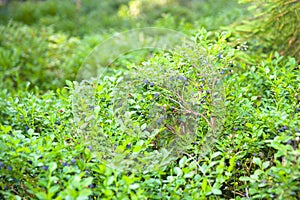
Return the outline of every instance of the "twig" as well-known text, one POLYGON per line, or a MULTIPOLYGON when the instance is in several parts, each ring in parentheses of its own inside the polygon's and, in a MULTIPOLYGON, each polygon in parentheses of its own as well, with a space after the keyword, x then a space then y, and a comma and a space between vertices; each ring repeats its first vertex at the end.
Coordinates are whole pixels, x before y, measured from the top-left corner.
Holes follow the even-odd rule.
POLYGON ((246 196, 242 193, 237 191, 232 191, 232 193, 237 194, 243 197, 246 196))
POLYGON ((207 124, 212 127, 212 125, 209 121, 203 114, 190 110, 186 108, 179 102, 171 98, 167 97, 168 99, 180 105, 180 106, 183 110, 184 111, 190 114, 192 114, 196 116, 200 116, 206 120, 207 124))

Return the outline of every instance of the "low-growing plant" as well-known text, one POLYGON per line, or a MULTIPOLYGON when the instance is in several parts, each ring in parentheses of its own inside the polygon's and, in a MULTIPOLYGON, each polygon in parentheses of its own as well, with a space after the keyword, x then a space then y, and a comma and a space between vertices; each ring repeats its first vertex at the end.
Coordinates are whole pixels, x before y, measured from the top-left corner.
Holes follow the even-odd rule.
MULTIPOLYGON (((255 28, 257 35, 240 39, 250 44, 239 44, 235 50, 230 45, 232 38, 243 37, 233 30, 233 36, 228 33, 211 33, 203 29, 197 30, 171 12, 181 12, 188 20, 198 16, 187 12, 183 6, 189 2, 176 1, 179 7, 157 7, 168 13, 160 18, 160 13, 149 13, 153 5, 140 5, 143 11, 140 16, 121 15, 132 5, 126 0, 86 4, 84 0, 79 12, 88 13, 95 8, 106 8, 104 13, 91 12, 87 19, 78 18, 78 24, 83 24, 93 18, 112 13, 99 22, 104 27, 111 25, 121 29, 130 27, 141 18, 149 16, 152 24, 180 29, 186 33, 195 33, 192 38, 194 43, 167 51, 130 52, 113 62, 104 76, 92 83, 95 102, 84 107, 76 107, 73 100, 77 98, 75 91, 79 83, 73 82, 77 71, 86 55, 107 35, 91 35, 81 38, 69 37, 68 34, 86 33, 88 24, 76 30, 73 25, 64 26, 71 21, 58 22, 64 17, 72 18, 79 13, 73 13, 75 4, 62 3, 62 9, 56 1, 16 3, 10 4, 18 7, 19 13, 9 13, 14 17, 18 16, 20 21, 29 20, 33 27, 13 22, 0 26, 0 81, 0 199, 300 199, 299 173, 300 101, 300 67, 297 63, 296 40, 291 34, 297 35, 296 25, 298 1, 267 1, 260 9, 268 12, 249 24, 255 28), (285 31, 282 38, 272 35, 278 26, 285 31), (54 29, 37 26, 55 23, 54 29), (41 10, 33 10, 33 4, 37 4, 41 10), (278 38, 278 43, 271 45, 273 38, 278 38), (287 26, 284 19, 293 19, 287 26), (68 33, 59 33, 55 30, 63 30, 68 33), (282 52, 296 57, 283 56, 282 52), (285 45, 287 41, 291 41, 290 47, 285 45), (218 96, 223 98, 212 101, 218 96), (272 50, 280 50, 279 54, 272 50), (269 26, 274 21, 274 27, 269 26)), ((212 17, 205 17, 204 21, 194 22, 200 24, 211 24, 212 17)), ((219 8, 217 4, 205 1, 204 5, 219 8)), ((212 26, 218 27, 222 17, 217 19, 212 26)), ((214 9, 204 9, 209 13, 214 9)))
POLYGON ((92 48, 85 43, 84 45, 78 38, 73 37, 69 38, 67 35, 60 33, 54 33, 51 28, 43 28, 39 30, 37 29, 15 23, 9 23, 7 26, 0 25, 0 66, 1 88, 16 88, 21 87, 28 82, 31 83, 30 87, 37 87, 44 90, 57 88, 63 86, 66 79, 75 79, 76 73, 80 66, 82 61, 91 49, 92 48))
POLYGON ((230 27, 234 34, 234 43, 238 42, 241 44, 245 42, 251 48, 252 56, 260 60, 262 55, 267 55, 272 52, 276 51, 280 53, 280 55, 291 56, 296 58, 297 62, 299 62, 300 56, 299 52, 300 34, 299 16, 300 14, 300 2, 296 0, 287 1, 283 0, 269 0, 265 1, 261 0, 241 0, 240 2, 248 5, 250 17, 249 17, 241 22, 237 22, 230 27))

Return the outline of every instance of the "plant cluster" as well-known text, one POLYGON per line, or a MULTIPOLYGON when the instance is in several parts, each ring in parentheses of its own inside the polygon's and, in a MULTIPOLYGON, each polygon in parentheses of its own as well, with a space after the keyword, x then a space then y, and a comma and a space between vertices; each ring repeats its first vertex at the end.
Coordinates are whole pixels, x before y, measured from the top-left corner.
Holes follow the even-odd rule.
MULTIPOLYGON (((252 15, 246 20, 236 23, 232 26, 234 34, 236 34, 235 40, 239 40, 240 43, 246 42, 254 52, 259 52, 264 55, 271 51, 277 51, 282 55, 295 57, 299 63, 300 57, 300 38, 300 2, 297 0, 268 0, 264 1, 260 0, 241 0, 241 2, 247 4, 252 15)), ((257 60, 262 57, 256 54, 251 57, 257 57, 257 60)))
MULTIPOLYGON (((53 29, 46 27, 39 30, 16 23, 10 23, 5 26, 0 26, 0 48, 1 84, 1 88, 18 88, 28 82, 32 84, 33 87, 36 86, 43 90, 52 89, 63 86, 66 79, 75 79, 76 74, 81 65, 83 59, 93 47, 92 41, 83 43, 78 38, 74 37, 69 38, 67 35, 60 33, 54 33, 53 29), (52 80, 50 85, 47 80, 52 80)), ((94 41, 100 40, 95 38, 94 41)))
POLYGON ((50 0, 46 1, 28 0, 21 3, 18 1, 13 1, 5 6, 0 7, 0 23, 6 24, 11 20, 24 24, 39 28, 39 27, 50 26, 57 32, 63 32, 77 36, 84 36, 88 34, 99 33, 113 33, 116 31, 126 30, 138 27, 147 27, 151 26, 175 29, 188 32, 199 27, 204 27, 210 30, 215 30, 221 25, 228 25, 244 13, 243 6, 234 1, 221 0, 216 4, 210 1, 203 1, 199 2, 195 1, 188 2, 179 0, 166 0, 160 1, 156 0, 152 1, 148 0, 121 0, 107 1, 87 0, 50 0))
POLYGON ((211 9, 222 10, 221 5, 235 5, 236 1, 220 1, 220 5, 208 1, 188 3, 180 0, 155 1, 137 1, 133 0, 101 1, 81 0, 82 5, 76 5, 73 1, 41 1, 13 2, 1 8, 1 14, 0 41, 0 199, 196 199, 300 199, 300 69, 298 54, 298 1, 271 0, 250 2, 261 2, 260 15, 248 24, 251 29, 255 26, 255 34, 241 34, 240 30, 246 30, 245 26, 232 26, 227 32, 209 31, 194 28, 197 24, 214 26, 219 30, 223 18, 227 22, 238 18, 240 13, 248 13, 243 9, 238 11, 233 7, 219 15, 211 15, 211 9), (144 24, 170 27, 188 33, 193 43, 165 51, 130 52, 114 61, 100 79, 83 82, 75 81, 77 73, 85 58, 96 45, 108 37, 112 29, 126 29, 144 24), (100 36, 92 32, 91 21, 103 17, 102 21, 97 21, 103 30, 100 36), (203 13, 191 14, 186 10, 194 5, 202 6, 203 13), (152 11, 153 7, 163 10, 164 16, 152 11), (76 19, 81 28, 75 28, 72 19, 76 19), (283 30, 281 39, 275 30, 283 30), (85 90, 82 86, 87 86, 94 91, 85 90), (95 11, 100 8, 104 10, 102 14, 95 11), (89 13, 86 19, 80 13, 89 13), (236 44, 236 39, 246 43, 236 44), (141 11, 134 14, 134 8, 141 11), (11 19, 19 22, 6 22, 11 19), (91 100, 82 97, 91 96, 91 100), (159 6, 164 1, 165 7, 159 6))

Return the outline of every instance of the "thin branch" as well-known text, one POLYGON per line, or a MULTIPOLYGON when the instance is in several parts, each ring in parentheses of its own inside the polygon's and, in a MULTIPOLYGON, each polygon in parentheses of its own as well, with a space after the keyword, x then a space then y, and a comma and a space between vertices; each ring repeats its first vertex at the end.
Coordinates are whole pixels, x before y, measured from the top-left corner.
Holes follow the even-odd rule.
POLYGON ((242 193, 237 191, 232 191, 232 193, 237 194, 243 197, 246 196, 242 193))
POLYGON ((189 110, 186 108, 179 102, 171 98, 167 97, 168 99, 178 104, 183 110, 184 111, 187 113, 192 114, 195 116, 200 116, 206 120, 207 124, 212 127, 212 125, 209 121, 203 114, 190 110, 189 110))

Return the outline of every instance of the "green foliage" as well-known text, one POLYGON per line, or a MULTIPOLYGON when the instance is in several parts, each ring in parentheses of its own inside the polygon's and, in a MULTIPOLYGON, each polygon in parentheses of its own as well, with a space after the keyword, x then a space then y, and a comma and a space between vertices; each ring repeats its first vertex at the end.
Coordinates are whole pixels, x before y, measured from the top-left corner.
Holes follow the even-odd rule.
POLYGON ((237 18, 237 16, 242 15, 244 10, 237 8, 242 8, 242 6, 238 5, 236 1, 220 1, 216 4, 215 2, 209 1, 193 1, 171 0, 165 0, 161 1, 155 0, 131 0, 128 4, 122 5, 119 10, 119 14, 124 17, 128 18, 132 18, 136 19, 140 21, 145 21, 149 24, 153 24, 164 27, 182 30, 182 26, 186 26, 190 28, 193 27, 197 28, 204 27, 209 30, 214 30, 221 26, 225 26, 237 18))
POLYGON ((95 96, 96 106, 91 101, 87 101, 86 91, 78 89, 83 87, 84 83, 76 83, 74 89, 75 107, 74 111, 77 124, 81 132, 90 145, 95 146, 95 150, 99 151, 98 157, 107 159, 108 164, 117 165, 126 157, 126 162, 122 162, 122 168, 130 168, 132 160, 137 159, 135 166, 139 172, 143 167, 145 171, 167 163, 160 160, 166 151, 173 156, 188 151, 192 151, 196 154, 206 154, 217 136, 220 124, 212 122, 213 115, 221 118, 224 113, 216 101, 216 97, 223 95, 217 93, 219 88, 213 86, 222 75, 233 56, 233 50, 226 45, 225 41, 229 34, 220 34, 217 41, 208 39, 209 33, 202 29, 194 38, 195 43, 189 45, 170 52, 164 52, 156 54, 140 65, 130 65, 126 71, 120 71, 103 78, 92 83, 95 90, 95 96), (116 154, 120 155, 120 160, 109 160, 116 154), (156 157, 157 163, 153 165, 149 157, 156 157), (89 108, 94 106, 94 112, 89 108), (162 150, 156 156, 157 150, 162 150), (147 156, 142 153, 147 150, 147 156), (130 157, 138 153, 137 157, 130 157))
POLYGON ((88 43, 82 43, 78 38, 72 37, 70 38, 66 35, 62 33, 54 33, 51 28, 43 28, 39 30, 26 26, 14 23, 10 23, 5 26, 0 26, 0 60, 1 88, 15 88, 20 87, 29 81, 33 87, 38 87, 41 89, 52 89, 63 86, 65 79, 74 79, 83 59, 91 49, 88 43))
POLYGON ((209 1, 139 1, 129 0, 104 1, 82 0, 79 6, 73 1, 54 1, 39 1, 13 2, 1 8, 0 49, 0 199, 300 199, 300 157, 300 77, 298 32, 299 1, 270 0, 266 1, 250 0, 260 14, 243 25, 229 27, 233 34, 208 32, 204 29, 194 29, 201 25, 215 30, 248 12, 234 8, 236 2, 228 1, 213 2, 209 1), (73 105, 76 74, 85 58, 98 43, 108 37, 108 32, 153 24, 176 29, 188 34, 194 41, 193 46, 186 46, 165 52, 130 52, 112 63, 108 73, 95 83, 95 105, 91 105, 89 114, 95 117, 96 132, 92 132, 87 143, 85 129, 80 129, 73 105), (220 79, 225 91, 223 107, 215 107, 211 100, 213 94, 207 91, 210 87, 207 76, 202 76, 205 70, 220 79), (108 158, 112 150, 125 157, 138 153, 143 156, 137 157, 133 165, 141 167, 134 171, 125 162, 120 171, 109 167, 108 158), (166 156, 173 145, 177 147, 176 155, 163 163, 155 163, 159 157, 154 157, 151 161, 144 158, 157 150, 162 150, 157 156, 166 156), (179 137, 179 132, 186 136, 189 131, 182 131, 182 124, 196 122, 195 137, 189 138, 179 137), (222 117, 216 132, 210 131, 212 118, 216 112, 222 117), (237 38, 240 42, 235 50, 227 43, 237 38), (203 115, 199 118, 186 117, 184 111, 203 115), (135 5, 141 11, 136 15, 130 11, 135 5), (198 100, 188 95, 198 90, 198 100), (150 130, 157 128, 156 122, 164 125, 156 132, 150 130), (121 98, 124 107, 117 107, 121 98), (110 145, 114 149, 101 150, 110 145), (102 35, 92 35, 98 30, 102 35), (79 35, 83 38, 74 37, 69 35, 79 35), (132 77, 139 81, 132 83, 132 77), (174 85, 167 86, 168 81, 174 85), (7 22, 11 19, 18 22, 7 22), (164 113, 163 120, 159 118, 164 113), (210 133, 216 133, 205 138, 210 133))
POLYGON ((244 12, 243 6, 239 5, 235 0, 219 0, 217 4, 211 1, 193 1, 169 0, 160 1, 156 0, 152 1, 146 0, 120 0, 108 1, 86 0, 81 0, 79 4, 72 0, 52 0, 42 1, 28 0, 25 2, 18 1, 9 3, 7 6, 0 7, 0 22, 5 24, 10 20, 38 27, 45 26, 50 26, 56 31, 62 31, 71 35, 82 36, 86 34, 111 32, 134 28, 154 26, 176 29, 189 32, 193 28, 199 28, 204 27, 209 30, 215 30, 221 26, 227 25, 239 18, 243 16, 244 12))
POLYGON ((51 26, 56 31, 62 31, 74 35, 82 35, 86 33, 97 32, 102 32, 110 28, 123 27, 123 24, 129 24, 118 17, 116 11, 121 3, 127 2, 126 0, 110 1, 80 0, 80 3, 75 3, 78 1, 68 0, 52 0, 42 1, 28 0, 30 1, 23 2, 17 1, 9 3, 7 6, 0 8, 1 22, 6 23, 11 20, 23 23, 27 25, 33 25, 37 27, 44 26, 51 26))
POLYGON ((300 59, 300 22, 300 2, 297 0, 269 0, 265 1, 261 0, 241 0, 242 3, 248 3, 249 9, 252 14, 250 18, 242 22, 238 22, 233 26, 234 32, 236 35, 235 40, 238 40, 242 42, 247 42, 252 50, 268 54, 273 51, 280 52, 281 55, 287 55, 295 57, 298 62, 300 59))
MULTIPOLYGON (((273 197, 282 198, 291 198, 299 195, 299 164, 296 158, 299 153, 299 100, 297 96, 299 88, 299 68, 293 58, 286 59, 276 54, 274 59, 270 58, 257 66, 226 69, 225 77, 228 111, 228 116, 224 126, 222 137, 210 154, 197 160, 197 151, 193 150, 167 166, 156 171, 140 174, 127 175, 123 173, 106 167, 90 151, 90 147, 85 146, 78 134, 73 131, 72 122, 70 91, 63 89, 43 94, 37 92, 19 91, 18 97, 10 94, 6 91, 2 91, 1 98, 7 101, 1 101, 1 138, 1 184, 3 197, 7 198, 15 195, 42 199, 87 198, 91 196, 98 198, 104 198, 129 199, 133 198, 144 199, 148 197, 155 198, 189 199, 242 197, 261 198, 273 197)), ((110 98, 104 99, 99 92, 99 105, 100 125, 107 129, 107 133, 114 133, 115 141, 125 141, 119 144, 120 148, 130 142, 135 149, 138 145, 134 137, 127 138, 125 134, 118 134, 118 129, 111 125, 112 115, 107 116, 108 110, 107 104, 110 98)), ((108 78, 100 88, 109 90, 116 79, 108 78)), ((157 57, 152 62, 162 62, 163 58, 157 57)), ((202 141, 196 141, 200 145, 194 149, 200 148, 202 141)), ((142 124, 144 119, 135 119, 142 124)), ((71 91, 72 83, 68 82, 71 91)), ((201 39, 201 45, 205 44, 201 39)))
POLYGON ((299 94, 299 68, 294 58, 284 58, 277 53, 256 66, 247 66, 243 65, 228 77, 227 85, 228 112, 229 112, 226 124, 225 139, 220 144, 220 148, 237 156, 237 161, 235 174, 228 183, 230 190, 239 195, 239 191, 244 195, 246 192, 250 198, 259 199, 263 198, 296 199, 300 195, 298 179, 299 175, 298 164, 299 160, 297 154, 299 154, 299 107, 300 103, 298 98, 299 94), (294 171, 284 171, 288 169, 294 169, 294 171))

